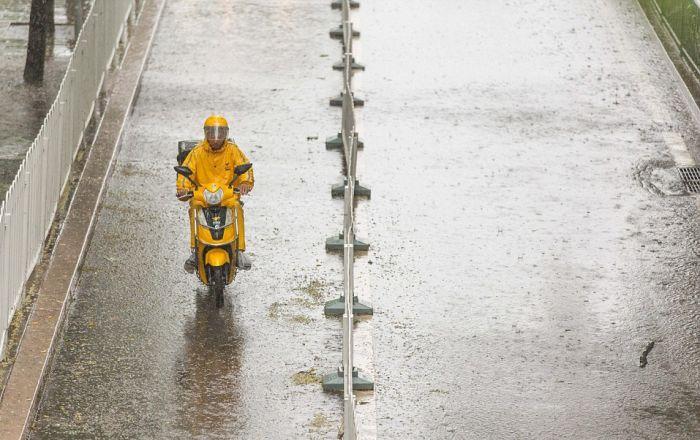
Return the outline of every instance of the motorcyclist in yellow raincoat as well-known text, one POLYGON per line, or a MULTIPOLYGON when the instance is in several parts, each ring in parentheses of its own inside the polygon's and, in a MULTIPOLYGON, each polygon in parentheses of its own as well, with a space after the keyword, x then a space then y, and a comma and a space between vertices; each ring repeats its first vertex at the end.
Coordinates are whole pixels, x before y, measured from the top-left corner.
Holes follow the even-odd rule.
MULTIPOLYGON (((188 167, 193 171, 192 177, 199 183, 205 186, 211 183, 217 183, 222 187, 232 180, 235 167, 249 162, 246 156, 232 140, 228 139, 229 129, 228 123, 223 116, 213 115, 206 119, 204 126, 205 139, 192 149, 182 164, 188 167)), ((245 252, 245 235, 243 211, 239 207, 238 216, 238 230, 239 234, 238 247, 238 266, 242 269, 250 269, 251 263, 245 252)), ((196 268, 194 208, 190 207, 189 211, 190 229, 190 246, 192 253, 185 263, 184 268, 189 273, 194 273, 196 268)), ((241 175, 234 186, 238 188, 241 195, 247 195, 254 187, 254 177, 252 168, 247 172, 241 175)), ((177 196, 179 200, 186 201, 191 198, 190 193, 193 189, 193 184, 179 174, 177 180, 177 196)))

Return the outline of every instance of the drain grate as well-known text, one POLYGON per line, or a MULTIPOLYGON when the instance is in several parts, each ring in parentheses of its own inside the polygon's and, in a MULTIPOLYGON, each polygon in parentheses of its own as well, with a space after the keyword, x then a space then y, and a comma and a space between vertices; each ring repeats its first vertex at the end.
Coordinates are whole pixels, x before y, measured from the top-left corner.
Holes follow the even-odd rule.
POLYGON ((696 166, 690 167, 679 167, 678 169, 681 180, 686 188, 687 192, 692 193, 700 193, 700 167, 696 166))

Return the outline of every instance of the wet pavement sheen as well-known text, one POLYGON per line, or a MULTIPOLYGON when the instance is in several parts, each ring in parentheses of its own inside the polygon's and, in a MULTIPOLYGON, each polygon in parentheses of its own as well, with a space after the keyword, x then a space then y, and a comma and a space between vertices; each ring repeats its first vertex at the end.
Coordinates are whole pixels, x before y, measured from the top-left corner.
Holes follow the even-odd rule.
POLYGON ((664 135, 669 132, 681 133, 692 148, 696 146, 697 130, 642 13, 633 0, 428 2, 390 0, 362 3, 357 28, 363 33, 359 60, 368 67, 357 83, 358 96, 368 100, 360 118, 366 149, 360 156, 360 179, 373 189, 371 202, 360 206, 358 230, 371 240, 373 264, 359 265, 360 281, 373 294, 378 438, 445 439, 633 439, 694 439, 700 437, 700 369, 698 224, 695 198, 666 196, 679 190, 664 135), (656 341, 645 368, 639 368, 639 357, 649 341, 656 341))
MULTIPOLYGON (((355 18, 360 36, 357 60, 368 67, 354 82, 358 97, 368 100, 358 117, 366 147, 359 155, 360 182, 372 188, 372 201, 358 203, 358 234, 372 244, 371 252, 357 259, 357 294, 375 307, 374 319, 358 324, 358 331, 371 331, 368 368, 375 370, 376 402, 358 407, 360 422, 376 419, 377 438, 436 439, 609 438, 694 439, 700 434, 699 245, 696 200, 680 194, 665 140, 670 132, 682 135, 695 153, 698 133, 645 19, 633 0, 432 2, 387 0, 363 3, 355 18), (650 340, 656 342, 643 369, 638 359, 650 340)), ((322 317, 322 301, 339 295, 340 259, 325 254, 322 241, 342 224, 340 201, 330 201, 329 184, 339 180, 341 159, 312 138, 337 133, 340 113, 326 104, 339 90, 339 75, 329 69, 339 57, 339 46, 326 35, 340 16, 324 2, 307 0, 220 2, 169 0, 140 95, 101 212, 32 438, 336 438, 342 410, 338 397, 322 394, 314 374, 328 371, 340 361, 340 323, 322 317), (256 166, 256 189, 246 205, 254 270, 241 273, 228 292, 226 309, 218 313, 204 289, 180 269, 186 254, 185 208, 173 199, 175 141, 197 135, 201 117, 212 109, 234 117, 233 134, 256 166), (219 28, 226 38, 213 41, 209 29, 219 28)))
POLYGON ((135 110, 127 128, 113 176, 110 180, 66 324, 32 435, 33 439, 123 438, 336 438, 343 408, 337 396, 323 393, 317 375, 333 370, 340 361, 340 321, 323 317, 323 301, 338 296, 342 277, 339 257, 326 255, 323 245, 326 237, 341 227, 342 213, 339 203, 330 199, 330 185, 340 179, 340 158, 324 150, 323 137, 339 130, 339 111, 328 107, 327 99, 339 92, 340 75, 330 69, 341 48, 327 36, 328 28, 338 21, 339 13, 314 0, 221 2, 170 0, 166 6, 135 110), (181 270, 189 249, 185 206, 174 198, 176 141, 200 136, 203 119, 214 111, 230 117, 233 136, 255 165, 256 188, 246 202, 248 245, 255 269, 240 273, 228 291, 224 310, 217 311, 212 299, 197 279, 181 270))

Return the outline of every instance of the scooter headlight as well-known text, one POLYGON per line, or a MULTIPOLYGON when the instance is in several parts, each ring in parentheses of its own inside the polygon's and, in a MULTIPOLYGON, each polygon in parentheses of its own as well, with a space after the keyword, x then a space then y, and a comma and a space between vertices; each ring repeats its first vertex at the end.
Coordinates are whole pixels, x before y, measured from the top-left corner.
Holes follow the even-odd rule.
POLYGON ((223 191, 220 187, 216 192, 210 192, 209 190, 205 189, 203 193, 205 200, 208 205, 218 205, 222 202, 223 198, 223 191))

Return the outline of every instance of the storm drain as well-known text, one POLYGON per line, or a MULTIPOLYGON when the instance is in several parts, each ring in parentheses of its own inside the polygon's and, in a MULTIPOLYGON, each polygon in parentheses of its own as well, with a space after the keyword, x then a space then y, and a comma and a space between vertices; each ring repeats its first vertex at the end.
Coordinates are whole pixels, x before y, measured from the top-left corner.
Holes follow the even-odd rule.
POLYGON ((687 192, 692 193, 700 193, 700 167, 696 166, 690 167, 679 167, 678 169, 681 180, 683 183, 687 192))

